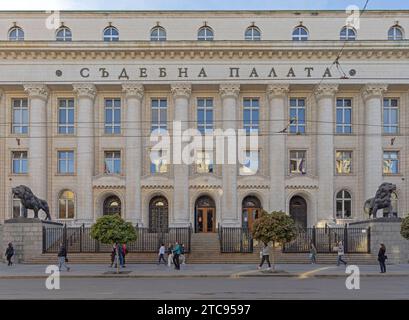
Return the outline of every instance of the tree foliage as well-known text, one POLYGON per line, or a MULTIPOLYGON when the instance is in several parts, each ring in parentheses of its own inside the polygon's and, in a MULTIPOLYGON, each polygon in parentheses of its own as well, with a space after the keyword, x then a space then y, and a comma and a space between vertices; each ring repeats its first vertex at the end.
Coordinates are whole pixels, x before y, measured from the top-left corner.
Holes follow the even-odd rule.
POLYGON ((264 211, 261 216, 261 217, 255 220, 253 227, 253 238, 257 240, 265 243, 269 243, 271 242, 281 244, 289 242, 295 239, 296 235, 296 229, 295 224, 292 218, 285 213, 281 211, 276 212, 268 213, 264 211))
POLYGON ((92 238, 98 240, 105 244, 124 243, 128 243, 137 240, 137 234, 133 225, 129 222, 124 221, 119 215, 105 215, 105 216, 98 218, 96 222, 91 229, 91 234, 92 238))
POLYGON ((401 229, 400 234, 401 232, 402 237, 408 240, 409 240, 409 216, 408 216, 404 218, 401 225, 401 229))

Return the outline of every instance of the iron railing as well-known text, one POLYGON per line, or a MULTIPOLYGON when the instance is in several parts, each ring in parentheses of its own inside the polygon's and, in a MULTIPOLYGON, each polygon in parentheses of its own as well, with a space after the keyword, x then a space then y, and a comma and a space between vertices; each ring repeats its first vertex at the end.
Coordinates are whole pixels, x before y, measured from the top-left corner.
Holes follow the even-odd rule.
POLYGON ((225 253, 253 253, 253 240, 251 232, 248 228, 236 227, 223 227, 219 225, 218 228, 218 233, 220 244, 220 252, 225 253))
MULTIPOLYGON (((64 243, 69 253, 108 253, 112 251, 112 245, 108 244, 104 244, 97 240, 91 238, 91 228, 84 225, 77 227, 68 227, 65 225, 60 228, 43 228, 43 253, 57 253, 60 247, 60 243, 64 243)), ((168 228, 162 232, 152 232, 147 228, 136 226, 137 240, 127 244, 127 248, 128 252, 157 252, 163 242, 166 246, 170 243, 178 242, 184 245, 186 254, 190 252, 192 227, 180 227, 168 228)))
POLYGON ((370 228, 350 228, 346 226, 339 228, 328 228, 330 227, 321 228, 311 227, 313 228, 298 229, 296 239, 283 245, 283 253, 306 253, 310 251, 310 244, 313 243, 316 248, 318 253, 334 253, 339 241, 342 241, 344 246, 344 253, 370 253, 370 228))

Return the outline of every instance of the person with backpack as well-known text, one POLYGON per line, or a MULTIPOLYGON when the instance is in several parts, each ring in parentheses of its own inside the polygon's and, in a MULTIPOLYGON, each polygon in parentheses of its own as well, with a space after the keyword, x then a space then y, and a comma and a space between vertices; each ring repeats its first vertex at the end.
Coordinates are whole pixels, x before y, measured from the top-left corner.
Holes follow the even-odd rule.
POLYGON ((5 254, 8 264, 8 266, 12 266, 13 265, 12 258, 13 257, 15 253, 12 243, 9 243, 7 248, 5 254))

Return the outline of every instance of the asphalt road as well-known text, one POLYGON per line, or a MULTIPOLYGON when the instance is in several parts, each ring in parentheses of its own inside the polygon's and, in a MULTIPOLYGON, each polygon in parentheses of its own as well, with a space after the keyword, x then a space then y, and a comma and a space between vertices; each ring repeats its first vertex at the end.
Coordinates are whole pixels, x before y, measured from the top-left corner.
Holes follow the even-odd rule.
POLYGON ((305 279, 276 277, 272 278, 196 278, 174 279, 111 279, 92 278, 82 279, 61 279, 61 290, 47 290, 43 279, 14 279, 0 280, 0 299, 170 299, 174 300, 191 299, 204 299, 208 300, 219 299, 350 299, 409 299, 409 277, 361 277, 359 290, 347 290, 345 284, 345 279, 341 277, 335 278, 309 278, 305 279))

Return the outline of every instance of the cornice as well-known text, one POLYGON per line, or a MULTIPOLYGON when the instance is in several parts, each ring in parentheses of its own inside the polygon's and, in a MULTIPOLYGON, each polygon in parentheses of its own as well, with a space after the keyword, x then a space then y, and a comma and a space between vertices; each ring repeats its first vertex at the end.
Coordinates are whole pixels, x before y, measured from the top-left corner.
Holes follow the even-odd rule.
POLYGON ((287 185, 286 184, 285 189, 294 189, 298 190, 307 189, 318 189, 318 186, 316 185, 287 185))
POLYGON ((156 184, 152 185, 142 185, 141 188, 144 189, 148 190, 153 189, 153 190, 162 189, 173 189, 173 186, 171 185, 167 185, 156 184))
POLYGON ((256 184, 252 185, 242 184, 244 185, 239 185, 238 184, 237 189, 268 189, 270 188, 269 185, 256 184))
MULTIPOLYGON (((210 44, 204 44, 197 41, 168 41, 160 44, 143 41, 124 41, 106 44, 101 41, 79 42, 72 42, 69 47, 53 42, 43 42, 25 41, 21 43, 11 43, 7 41, 0 41, 0 60, 76 60, 80 61, 89 60, 132 60, 136 59, 145 60, 200 60, 204 59, 208 60, 215 59, 220 60, 241 59, 254 60, 303 60, 336 59, 343 45, 338 41, 310 41, 300 44, 295 44, 291 41, 258 41, 254 43, 247 41, 215 41, 210 44)), ((359 59, 372 60, 386 60, 409 59, 409 42, 393 43, 385 41, 355 41, 346 46, 343 50, 342 59, 347 60, 359 59)))

